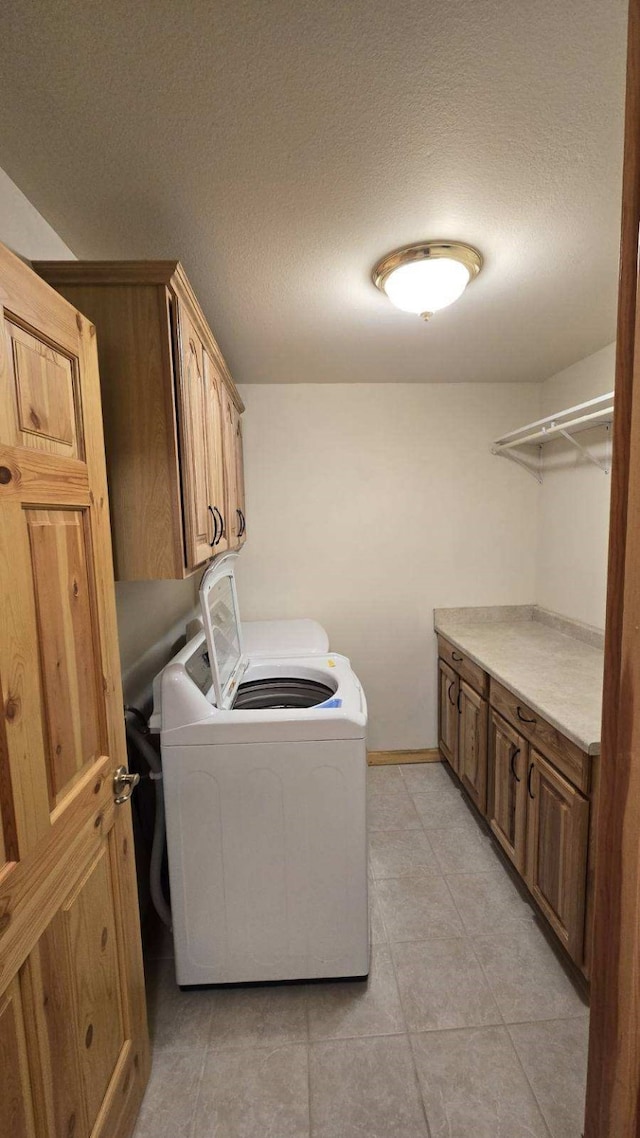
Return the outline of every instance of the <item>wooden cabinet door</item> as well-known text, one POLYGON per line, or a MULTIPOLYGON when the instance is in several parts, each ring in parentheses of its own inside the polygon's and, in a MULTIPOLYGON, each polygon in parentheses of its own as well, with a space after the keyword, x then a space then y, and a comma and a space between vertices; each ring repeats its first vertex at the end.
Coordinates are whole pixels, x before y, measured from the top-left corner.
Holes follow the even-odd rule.
POLYGON ((589 811, 589 802, 535 750, 530 748, 527 781, 528 810, 527 819, 527 855, 526 878, 530 891, 559 938, 575 961, 580 964, 583 957, 589 811))
POLYGON ((239 541, 242 545, 246 540, 246 511, 245 488, 243 434, 242 417, 234 403, 233 409, 235 442, 236 497, 236 516, 239 515, 240 527, 239 541))
POLYGON ((208 500, 213 528, 213 545, 212 550, 215 554, 225 551, 229 545, 229 522, 227 506, 224 447, 223 384, 217 373, 214 365, 205 349, 203 353, 207 400, 208 500))
POLYGON ((93 326, 19 260, 0 245, 0 660, 0 1133, 15 1138, 124 1138, 131 1132, 148 1076, 149 1057, 130 805, 114 803, 114 771, 126 760, 95 331, 93 326))
POLYGON ((475 692, 464 680, 460 680, 459 706, 460 710, 458 741, 458 757, 459 775, 468 793, 481 813, 486 814, 487 786, 487 742, 488 702, 475 692))
POLYGON ((229 524, 229 548, 239 549, 246 539, 246 526, 244 492, 244 475, 242 430, 241 417, 231 397, 225 389, 223 394, 224 418, 225 473, 227 490, 227 509, 229 524))
POLYGON ((211 558, 213 549, 214 528, 209 495, 209 436, 210 394, 205 370, 204 349, 185 305, 179 302, 178 311, 179 365, 178 370, 179 404, 178 412, 180 427, 182 493, 187 567, 194 568, 211 558))
POLYGON ((526 849, 526 815, 527 799, 526 784, 528 743, 504 720, 493 711, 491 715, 489 757, 489 786, 487 814, 490 826, 505 851, 521 874, 524 873, 526 849))
POLYGON ((439 749, 454 771, 458 772, 458 732, 459 714, 458 710, 459 678, 450 666, 443 660, 439 658, 438 691, 439 749))

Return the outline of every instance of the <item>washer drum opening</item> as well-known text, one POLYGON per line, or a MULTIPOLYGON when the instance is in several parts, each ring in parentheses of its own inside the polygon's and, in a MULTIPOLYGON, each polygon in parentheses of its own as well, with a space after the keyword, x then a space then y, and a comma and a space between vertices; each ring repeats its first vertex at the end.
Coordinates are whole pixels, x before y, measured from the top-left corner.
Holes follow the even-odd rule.
POLYGON ((276 677, 251 681, 240 685, 232 708, 236 710, 303 708, 314 707, 333 697, 336 691, 327 685, 315 680, 293 677, 276 677))

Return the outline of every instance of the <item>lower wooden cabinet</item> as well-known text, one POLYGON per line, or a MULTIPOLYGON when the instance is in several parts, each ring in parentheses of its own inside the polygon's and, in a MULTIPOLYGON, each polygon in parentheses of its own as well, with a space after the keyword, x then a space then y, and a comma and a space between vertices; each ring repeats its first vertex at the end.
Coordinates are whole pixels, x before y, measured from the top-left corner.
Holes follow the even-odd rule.
POLYGON ((525 705, 514 694, 483 672, 477 665, 440 636, 439 640, 438 682, 439 749, 479 811, 486 817, 491 831, 526 884, 533 899, 569 955, 588 977, 589 969, 589 931, 592 921, 594 861, 593 831, 597 782, 595 760, 525 705))
POLYGON ((484 814, 486 810, 487 790, 487 736, 488 702, 455 672, 446 660, 440 658, 438 663, 439 669, 439 750, 461 780, 478 809, 484 814))
POLYGON ((487 795, 487 737, 488 703, 464 681, 460 680, 458 703, 459 713, 458 744, 458 760, 459 776, 469 795, 482 814, 486 813, 487 795))
POLYGON ((439 749, 444 757, 457 774, 458 768, 458 714, 459 678, 450 666, 443 659, 439 659, 438 685, 439 719, 439 749))
POLYGON ((583 954, 586 881, 589 826, 589 802, 534 749, 530 747, 527 775, 527 842, 526 881, 532 895, 570 955, 580 963, 583 954))
POLYGON ((492 709, 489 748, 490 783, 488 817, 491 828, 502 847, 524 879, 535 901, 571 957, 581 966, 584 958, 585 918, 590 802, 558 772, 535 748, 492 709))
POLYGON ((490 827, 507 855, 520 873, 524 873, 526 854, 526 775, 527 743, 510 725, 492 710, 491 715, 489 752, 490 786, 488 808, 488 819, 490 827))

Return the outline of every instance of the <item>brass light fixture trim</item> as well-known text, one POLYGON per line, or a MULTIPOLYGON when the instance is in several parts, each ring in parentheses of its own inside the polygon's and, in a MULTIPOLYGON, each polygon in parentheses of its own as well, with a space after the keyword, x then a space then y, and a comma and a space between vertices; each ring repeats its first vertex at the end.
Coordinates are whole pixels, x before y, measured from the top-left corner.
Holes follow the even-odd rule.
MULTIPOLYGON (((381 258, 372 270, 372 281, 380 291, 386 292, 385 285, 392 272, 404 265, 420 261, 444 258, 460 262, 466 267, 469 273, 469 284, 477 276, 483 265, 482 254, 474 247, 461 242, 437 240, 410 244, 397 249, 381 258)), ((427 320, 431 314, 426 312, 421 315, 427 320)))

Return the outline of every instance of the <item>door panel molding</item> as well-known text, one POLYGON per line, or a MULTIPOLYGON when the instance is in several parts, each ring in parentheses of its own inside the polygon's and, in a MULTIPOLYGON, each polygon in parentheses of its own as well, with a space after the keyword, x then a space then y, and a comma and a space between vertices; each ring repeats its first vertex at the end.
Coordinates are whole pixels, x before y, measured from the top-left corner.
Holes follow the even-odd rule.
POLYGON ((629 8, 626 105, 614 419, 602 734, 597 833, 597 865, 594 909, 595 917, 591 974, 591 1007, 585 1138, 630 1138, 640 1133, 640 992, 636 978, 640 953, 640 715, 640 492, 640 313, 638 309, 638 234, 640 223, 640 0, 631 0, 629 8))

